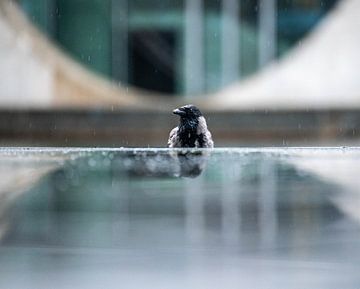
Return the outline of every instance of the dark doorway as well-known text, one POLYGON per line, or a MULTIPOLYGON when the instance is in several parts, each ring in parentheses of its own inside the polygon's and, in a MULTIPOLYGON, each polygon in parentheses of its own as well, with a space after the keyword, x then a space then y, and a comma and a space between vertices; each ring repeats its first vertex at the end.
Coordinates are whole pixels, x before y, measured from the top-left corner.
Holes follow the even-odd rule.
POLYGON ((129 83, 137 87, 153 91, 172 94, 176 93, 176 59, 175 55, 176 41, 176 33, 172 31, 142 30, 141 31, 131 32, 129 36, 129 83))

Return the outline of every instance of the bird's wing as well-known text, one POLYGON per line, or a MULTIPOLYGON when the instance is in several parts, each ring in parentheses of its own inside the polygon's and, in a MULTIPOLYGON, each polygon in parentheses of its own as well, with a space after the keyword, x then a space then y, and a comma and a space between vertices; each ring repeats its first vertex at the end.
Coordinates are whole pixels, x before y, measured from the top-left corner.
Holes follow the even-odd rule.
POLYGON ((175 127, 175 128, 171 130, 168 141, 168 147, 172 148, 174 147, 178 147, 180 146, 180 142, 179 138, 177 134, 178 130, 178 127, 175 127))
POLYGON ((212 139, 212 136, 209 130, 206 130, 205 132, 199 135, 199 142, 198 147, 203 148, 212 148, 214 147, 214 143, 212 139))
POLYGON ((208 148, 212 148, 214 147, 214 143, 212 139, 212 136, 209 130, 207 130, 204 136, 204 141, 205 139, 204 143, 205 145, 204 147, 208 148))
POLYGON ((206 121, 204 117, 199 117, 198 122, 199 120, 197 131, 198 135, 200 135, 199 142, 200 140, 199 146, 205 148, 213 148, 214 146, 213 139, 212 141, 212 136, 209 130, 208 130, 206 121))

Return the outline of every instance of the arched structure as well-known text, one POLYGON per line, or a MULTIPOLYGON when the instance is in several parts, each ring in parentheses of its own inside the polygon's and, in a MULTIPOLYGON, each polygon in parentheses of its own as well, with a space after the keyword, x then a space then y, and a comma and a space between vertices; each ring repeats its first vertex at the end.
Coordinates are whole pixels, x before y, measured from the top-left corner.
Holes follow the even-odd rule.
POLYGON ((235 84, 218 93, 208 101, 210 107, 214 109, 219 108, 229 110, 268 109, 300 110, 323 109, 349 109, 360 108, 360 83, 359 78, 360 56, 360 35, 357 30, 360 25, 360 1, 354 0, 344 0, 331 12, 307 38, 280 61, 270 65, 254 76, 240 83, 235 84))
POLYGON ((159 96, 144 93, 135 89, 120 87, 91 72, 66 55, 37 30, 14 3, 7 0, 0 0, 0 106, 6 108, 87 108, 96 107, 147 108, 157 108, 166 106, 166 100, 159 96))
MULTIPOLYGON (((301 44, 281 60, 270 65, 249 79, 233 85, 215 94, 202 97, 196 102, 205 109, 214 110, 293 109, 319 109, 360 108, 360 84, 357 71, 360 66, 360 36, 357 30, 360 25, 360 2, 356 0, 344 0, 323 21, 301 44)), ((166 110, 178 105, 182 98, 175 100, 135 89, 118 86, 89 71, 68 57, 33 27, 15 3, 6 0, 0 0, 0 106, 6 108, 96 108, 100 107, 134 109, 166 110)))

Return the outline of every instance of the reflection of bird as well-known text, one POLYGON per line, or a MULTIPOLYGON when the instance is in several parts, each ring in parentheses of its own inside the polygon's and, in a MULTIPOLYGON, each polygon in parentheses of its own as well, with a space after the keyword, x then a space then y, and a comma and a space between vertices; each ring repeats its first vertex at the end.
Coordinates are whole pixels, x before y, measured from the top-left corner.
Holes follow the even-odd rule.
POLYGON ((207 127, 206 121, 199 109, 193 105, 186 105, 174 110, 173 113, 180 116, 180 124, 171 131, 168 142, 168 147, 174 148, 175 147, 186 147, 207 148, 211 148, 214 146, 211 134, 207 127))

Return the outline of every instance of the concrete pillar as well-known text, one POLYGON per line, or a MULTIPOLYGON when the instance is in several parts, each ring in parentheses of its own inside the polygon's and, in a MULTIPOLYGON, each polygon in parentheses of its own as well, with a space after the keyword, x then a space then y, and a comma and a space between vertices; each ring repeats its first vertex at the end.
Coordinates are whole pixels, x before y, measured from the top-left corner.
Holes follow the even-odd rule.
POLYGON ((188 95, 194 95, 203 93, 204 89, 204 39, 204 23, 203 0, 185 0, 185 23, 184 44, 185 56, 184 79, 184 92, 188 95))
POLYGON ((276 57, 277 45, 277 9, 277 0, 259 0, 259 66, 262 67, 268 63, 276 57))
POLYGON ((240 0, 223 0, 222 9, 221 46, 221 65, 222 85, 226 85, 240 78, 240 24, 239 18, 240 12, 240 0))
POLYGON ((128 6, 128 0, 112 0, 111 4, 112 6, 111 14, 112 20, 112 47, 111 45, 112 53, 112 78, 116 81, 118 81, 124 84, 128 82, 128 31, 129 33, 128 24, 128 15, 129 11, 128 6))

